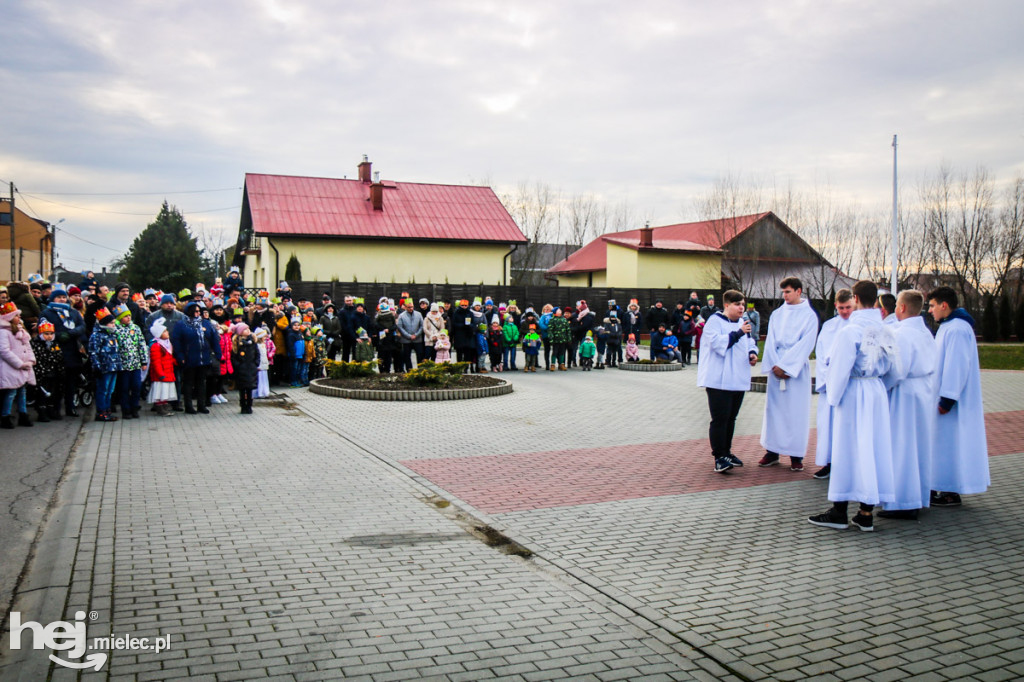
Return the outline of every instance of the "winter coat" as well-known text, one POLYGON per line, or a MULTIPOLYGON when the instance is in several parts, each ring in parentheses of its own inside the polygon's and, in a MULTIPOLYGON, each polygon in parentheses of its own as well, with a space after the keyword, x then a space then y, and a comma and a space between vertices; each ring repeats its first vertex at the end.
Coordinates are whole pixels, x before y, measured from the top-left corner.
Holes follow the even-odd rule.
POLYGON ((373 321, 367 313, 354 309, 349 316, 349 323, 350 339, 357 340, 359 336, 358 330, 361 328, 366 330, 368 334, 372 336, 375 331, 375 327, 373 321))
POLYGON ((412 312, 404 311, 398 316, 396 323, 400 343, 407 344, 417 343, 423 341, 423 319, 421 314, 414 309, 412 312))
POLYGON ((488 352, 500 352, 504 346, 504 335, 501 328, 495 329, 493 327, 488 330, 487 341, 488 352))
POLYGON ((470 310, 464 307, 459 307, 452 312, 451 319, 452 324, 451 337, 452 345, 456 351, 464 352, 476 349, 476 335, 477 331, 473 321, 473 316, 470 310))
POLYGON ((268 371, 270 367, 270 358, 272 355, 268 349, 266 343, 257 342, 257 349, 259 354, 258 371, 268 371))
POLYGON ((236 388, 241 389, 255 389, 257 384, 257 374, 260 362, 260 355, 258 347, 251 336, 239 337, 233 346, 229 355, 231 364, 233 368, 233 375, 236 388))
POLYGON ((320 326, 322 327, 324 336, 331 343, 341 343, 343 330, 343 323, 342 318, 335 314, 333 316, 325 314, 320 319, 320 326))
POLYGON ((150 347, 150 368, 149 373, 150 379, 154 382, 172 382, 175 380, 174 369, 176 362, 172 353, 169 352, 155 340, 150 347))
POLYGON ((520 333, 518 328, 515 323, 514 319, 510 318, 502 328, 504 343, 504 348, 516 348, 520 337, 520 333))
POLYGON ((529 332, 524 338, 523 341, 524 350, 526 355, 538 355, 539 351, 542 346, 542 340, 540 336, 536 331, 529 332))
POLYGON ((232 355, 232 334, 225 333, 220 336, 221 360, 219 373, 222 377, 233 373, 232 355))
POLYGON ((224 296, 229 297, 235 291, 242 291, 244 287, 244 282, 239 273, 231 272, 223 282, 224 296))
POLYGON ((373 361, 375 356, 373 347, 369 340, 357 342, 354 351, 354 361, 359 362, 369 362, 373 361))
POLYGON ((571 340, 571 330, 570 323, 563 317, 552 317, 548 326, 548 337, 552 343, 569 343, 571 340))
POLYGON ((9 282, 7 286, 9 299, 18 307, 21 312, 21 318, 25 329, 30 331, 34 330, 41 314, 40 306, 35 298, 31 293, 29 286, 22 282, 9 282))
POLYGON ((114 327, 114 335, 118 344, 118 350, 121 356, 122 371, 130 371, 139 370, 148 364, 149 352, 140 328, 134 324, 124 325, 119 322, 114 327))
POLYGON ((665 307, 659 308, 653 305, 648 311, 644 319, 647 329, 653 333, 658 329, 659 325, 664 324, 668 327, 671 323, 670 313, 665 307))
POLYGON ((553 318, 553 313, 549 312, 541 315, 538 319, 538 327, 539 335, 544 339, 549 338, 549 328, 550 322, 553 318))
POLYGON ((83 359, 80 350, 84 345, 88 337, 84 320, 80 313, 66 304, 54 303, 49 306, 41 318, 53 323, 55 330, 55 340, 61 347, 65 364, 69 367, 81 367, 83 359))
POLYGON ((595 314, 589 308, 585 308, 578 311, 576 318, 577 325, 574 334, 574 340, 582 341, 582 338, 586 336, 586 331, 592 331, 597 322, 595 314))
POLYGON ((441 331, 445 329, 445 324, 443 316, 439 313, 433 315, 428 313, 424 320, 423 328, 425 345, 428 347, 434 347, 436 340, 440 335, 441 331))
POLYGON ((397 350, 399 346, 398 333, 396 323, 396 318, 393 312, 389 311, 385 313, 378 313, 375 319, 375 324, 377 331, 378 345, 378 349, 383 350, 397 350))
POLYGON ((168 332, 172 334, 176 324, 184 320, 184 314, 177 309, 173 310, 169 313, 165 313, 161 308, 146 317, 144 322, 141 326, 145 338, 148 344, 153 341, 149 330, 156 321, 162 317, 164 321, 164 325, 168 332))
POLYGON ((93 371, 102 374, 118 372, 123 369, 122 362, 118 347, 117 340, 113 326, 98 324, 92 334, 89 341, 89 354, 93 371))
POLYGON ((325 365, 327 360, 327 349, 326 338, 321 335, 317 335, 312 338, 312 349, 311 362, 318 365, 325 365))
POLYGON ((41 336, 31 340, 31 347, 37 363, 34 368, 37 379, 46 379, 65 376, 64 354, 60 345, 55 339, 48 344, 41 336))
POLYGON ((286 354, 289 359, 303 359, 305 354, 305 341, 301 332, 293 329, 289 325, 284 332, 284 345, 286 354))
POLYGON ((291 355, 288 351, 290 347, 287 343, 287 334, 290 327, 288 316, 279 313, 271 330, 272 338, 275 348, 275 355, 282 355, 280 356, 291 355))
POLYGON ((36 381, 33 365, 27 363, 35 363, 35 357, 32 350, 29 333, 23 328, 16 333, 13 332, 9 321, 0 321, 0 389, 15 389, 27 384, 35 385, 36 381))
POLYGON ((596 346, 591 339, 589 341, 585 339, 580 345, 579 350, 579 354, 581 358, 593 358, 596 353, 596 346))
POLYGON ((628 307, 622 320, 623 339, 628 339, 628 334, 634 334, 638 339, 642 329, 642 317, 638 308, 628 307))
POLYGON ((623 336, 622 327, 620 323, 614 318, 612 318, 610 324, 604 325, 609 335, 607 341, 608 345, 615 347, 621 346, 623 336))
MULTIPOLYGON (((201 338, 198 330, 191 325, 187 319, 175 326, 170 338, 175 357, 181 367, 185 368, 202 367, 209 367, 215 359, 222 360, 219 337, 212 324, 207 320, 200 320, 203 333, 201 338)), ((188 311, 193 303, 186 307, 188 311)))

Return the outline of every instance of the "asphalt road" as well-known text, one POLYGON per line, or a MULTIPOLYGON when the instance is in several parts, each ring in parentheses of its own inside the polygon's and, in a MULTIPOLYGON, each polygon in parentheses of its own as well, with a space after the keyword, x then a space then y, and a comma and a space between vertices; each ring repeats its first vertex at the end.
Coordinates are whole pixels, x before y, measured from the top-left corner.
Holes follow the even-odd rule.
POLYGON ((5 626, 11 605, 13 591, 24 568, 32 545, 80 430, 81 420, 65 418, 61 421, 35 425, 31 428, 19 427, 11 431, 0 431, 0 605, 3 609, 3 622, 5 626))

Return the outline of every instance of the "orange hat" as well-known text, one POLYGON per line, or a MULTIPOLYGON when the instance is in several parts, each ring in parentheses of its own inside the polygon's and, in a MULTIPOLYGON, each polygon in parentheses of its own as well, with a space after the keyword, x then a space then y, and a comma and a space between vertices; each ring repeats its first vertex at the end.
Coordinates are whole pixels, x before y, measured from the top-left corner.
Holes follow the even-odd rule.
POLYGON ((108 318, 112 319, 112 314, 106 307, 102 307, 97 310, 96 314, 96 318, 97 322, 104 323, 108 318))
POLYGON ((48 321, 41 321, 38 326, 37 329, 39 333, 54 332, 54 326, 52 322, 48 321))
POLYGON ((0 308, 0 315, 7 315, 19 310, 14 302, 9 301, 0 308))

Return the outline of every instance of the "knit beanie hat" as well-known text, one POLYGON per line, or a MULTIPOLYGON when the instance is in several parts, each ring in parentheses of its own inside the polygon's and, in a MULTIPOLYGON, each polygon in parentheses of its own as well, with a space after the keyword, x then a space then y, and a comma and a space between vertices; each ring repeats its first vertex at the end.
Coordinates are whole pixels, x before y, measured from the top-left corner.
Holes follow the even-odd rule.
POLYGON ((79 287, 73 285, 67 288, 67 292, 69 296, 74 295, 80 295, 81 291, 79 287))
POLYGON ((234 334, 239 335, 243 335, 245 332, 250 330, 249 326, 244 323, 238 323, 233 326, 232 330, 234 334))
POLYGON ((119 321, 123 318, 132 314, 130 310, 125 304, 120 304, 114 308, 113 312, 115 319, 119 321))
POLYGON ((167 303, 173 304, 175 303, 175 299, 174 295, 170 293, 165 293, 160 299, 160 305, 169 304, 167 303))
POLYGON ((159 339, 166 330, 165 320, 161 317, 156 319, 149 329, 151 337, 154 339, 159 339))

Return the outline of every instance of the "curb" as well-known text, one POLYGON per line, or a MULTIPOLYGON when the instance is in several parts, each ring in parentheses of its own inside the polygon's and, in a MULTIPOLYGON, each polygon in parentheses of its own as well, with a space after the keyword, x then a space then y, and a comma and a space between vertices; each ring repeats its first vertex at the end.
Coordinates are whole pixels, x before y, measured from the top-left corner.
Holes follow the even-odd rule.
POLYGON ((681 371, 684 365, 677 363, 657 363, 623 362, 617 365, 620 370, 630 371, 651 372, 681 371))
POLYGON ((322 379, 317 379, 310 382, 309 390, 313 393, 326 396, 360 400, 395 401, 433 401, 483 398, 508 394, 513 392, 513 384, 503 379, 499 379, 500 385, 478 388, 450 388, 431 390, 404 390, 348 389, 322 385, 322 379))

